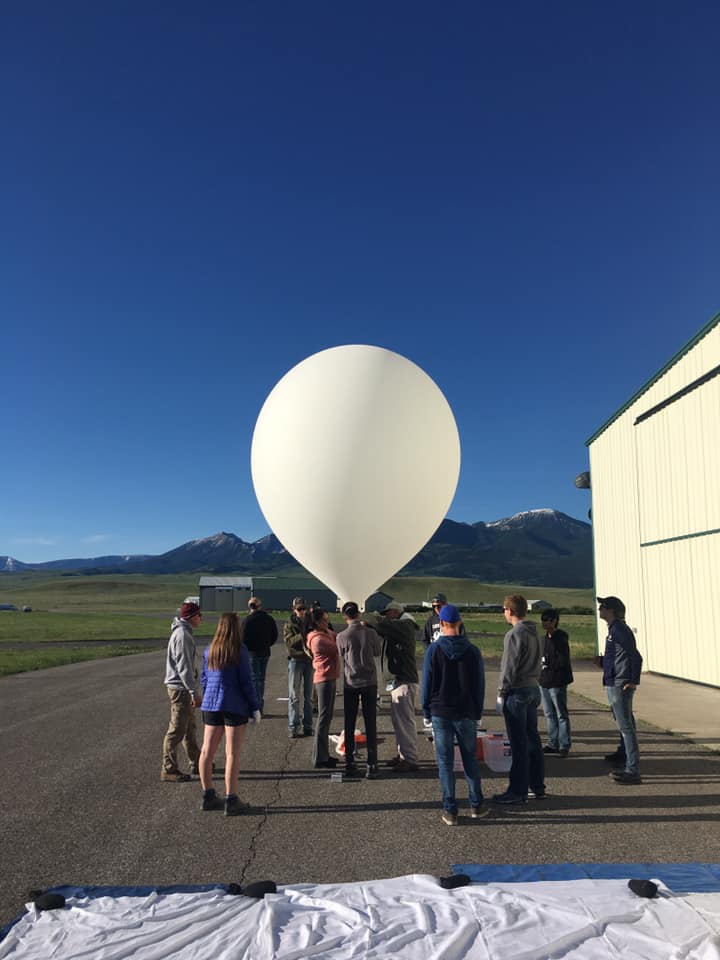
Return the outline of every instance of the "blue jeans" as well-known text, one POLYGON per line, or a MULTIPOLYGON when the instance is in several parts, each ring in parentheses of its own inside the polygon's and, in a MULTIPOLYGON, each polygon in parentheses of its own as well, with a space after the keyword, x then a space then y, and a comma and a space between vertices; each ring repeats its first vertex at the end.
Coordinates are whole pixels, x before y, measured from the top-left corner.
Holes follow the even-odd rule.
POLYGON ((260 703, 260 711, 264 714, 264 697, 265 679, 269 657, 260 657, 253 653, 250 653, 250 659, 253 679, 258 699, 260 703))
POLYGON ((313 686, 313 670, 312 661, 308 658, 288 659, 288 691, 289 695, 288 714, 288 724, 291 732, 297 730, 301 724, 305 733, 311 732, 313 724, 312 694, 313 686), (300 698, 302 694, 303 699, 302 720, 300 712, 300 698))
POLYGON ((567 686, 550 688, 540 688, 543 710, 547 724, 548 745, 553 748, 569 752, 571 745, 571 733, 569 716, 567 706, 567 686))
POLYGON ((476 720, 468 718, 452 720, 432 716, 433 735, 437 758, 444 810, 454 813, 458 810, 455 793, 454 750, 454 742, 456 738, 461 754, 465 776, 468 786, 470 804, 474 807, 482 803, 483 798, 479 765, 477 758, 477 743, 476 720))
POLYGON ((632 708, 634 689, 626 689, 616 686, 606 686, 608 700, 621 736, 625 754, 626 771, 633 774, 639 774, 639 751, 635 721, 632 708))
POLYGON ((527 797, 528 787, 541 793, 545 790, 544 777, 544 760, 541 742, 537 726, 537 710, 541 699, 539 686, 512 689, 506 696, 503 709, 507 732, 511 747, 512 755, 508 792, 519 797, 527 797))

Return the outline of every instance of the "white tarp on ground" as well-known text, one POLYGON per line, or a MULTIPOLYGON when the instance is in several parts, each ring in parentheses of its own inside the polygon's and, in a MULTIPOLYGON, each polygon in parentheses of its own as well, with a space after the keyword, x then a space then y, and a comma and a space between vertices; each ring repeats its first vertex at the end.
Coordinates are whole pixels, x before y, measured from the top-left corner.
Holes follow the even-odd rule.
POLYGON ((674 895, 662 885, 657 899, 642 899, 630 891, 625 880, 586 880, 475 884, 453 890, 442 889, 435 878, 421 874, 362 883, 288 885, 262 900, 229 895, 220 889, 200 892, 70 898, 65 909, 40 913, 28 904, 29 913, 14 925, 0 945, 0 960, 206 960, 284 960, 405 957, 409 960, 624 960, 720 960, 720 893, 674 895))

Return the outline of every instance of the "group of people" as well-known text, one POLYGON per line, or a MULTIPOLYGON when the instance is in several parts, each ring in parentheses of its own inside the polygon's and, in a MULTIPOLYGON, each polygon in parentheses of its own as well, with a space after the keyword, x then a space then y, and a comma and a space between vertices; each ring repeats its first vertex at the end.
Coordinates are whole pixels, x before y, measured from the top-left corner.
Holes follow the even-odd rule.
MULTIPOLYGON (((377 741, 378 659, 390 677, 390 714, 396 749, 388 763, 398 774, 419 770, 415 705, 419 686, 423 720, 434 741, 443 804, 442 819, 448 826, 457 824, 454 759, 457 744, 467 784, 472 818, 486 817, 477 752, 477 725, 482 716, 485 693, 485 670, 480 650, 468 640, 459 610, 438 593, 421 637, 426 646, 420 683, 415 650, 418 625, 400 603, 390 600, 379 613, 361 613, 357 602, 344 603, 341 612, 345 628, 336 632, 325 609, 296 597, 283 633, 288 665, 288 725, 290 738, 313 735, 312 762, 315 769, 334 768, 339 761, 330 755, 329 736, 341 668, 343 673, 345 777, 359 777, 355 734, 358 711, 362 711, 367 749, 366 779, 379 777, 377 741)), ((172 709, 164 742, 161 780, 177 782, 199 775, 203 790, 202 810, 222 809, 232 817, 247 807, 236 794, 242 743, 248 723, 260 723, 263 711, 265 678, 270 651, 279 636, 276 623, 255 596, 249 601, 249 614, 242 622, 236 613, 222 613, 213 639, 204 653, 199 678, 195 668, 194 630, 203 618, 197 603, 185 602, 175 619, 168 647, 165 682, 172 709), (212 784, 213 762, 224 730, 225 736, 225 798, 219 798, 212 784), (198 747, 194 711, 200 707, 205 727, 202 748, 198 747), (190 773, 180 771, 176 752, 182 743, 190 764, 190 773)), ((507 789, 491 798, 493 803, 510 806, 545 797, 545 756, 567 757, 571 748, 571 728, 567 705, 567 686, 573 681, 568 634, 559 628, 559 612, 553 609, 542 611, 543 638, 529 619, 526 598, 516 594, 504 598, 503 613, 509 628, 504 638, 496 705, 504 718, 512 756, 507 789), (541 703, 547 720, 547 744, 542 748, 536 714, 541 703)), ((598 658, 608 699, 621 737, 616 751, 605 758, 614 766, 611 776, 620 784, 640 784, 639 755, 632 703, 642 664, 632 631, 625 622, 625 607, 617 597, 598 598, 599 616, 609 624, 604 654, 598 658)))

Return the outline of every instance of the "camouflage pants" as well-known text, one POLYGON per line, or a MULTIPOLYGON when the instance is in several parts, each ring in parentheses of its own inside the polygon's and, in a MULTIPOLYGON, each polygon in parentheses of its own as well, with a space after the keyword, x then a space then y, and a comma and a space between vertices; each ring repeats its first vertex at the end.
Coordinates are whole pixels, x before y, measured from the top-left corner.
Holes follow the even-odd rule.
POLYGON ((197 764, 200 756, 200 749, 197 742, 195 717, 190 694, 187 690, 168 686, 167 691, 170 702, 170 720, 163 744, 163 771, 168 772, 178 772, 177 753, 178 744, 182 744, 190 764, 197 764))

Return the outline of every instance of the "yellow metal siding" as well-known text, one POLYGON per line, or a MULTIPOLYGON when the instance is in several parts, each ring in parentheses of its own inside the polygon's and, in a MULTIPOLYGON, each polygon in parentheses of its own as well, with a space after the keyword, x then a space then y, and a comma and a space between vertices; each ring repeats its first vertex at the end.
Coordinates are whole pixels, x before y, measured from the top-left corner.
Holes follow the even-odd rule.
MULTIPOLYGON (((720 686, 720 655, 712 626, 714 612, 720 608, 720 532, 720 495, 720 376, 690 391, 636 425, 635 420, 720 364, 720 325, 716 325, 589 445, 596 582, 598 593, 620 595, 627 607, 627 622, 633 627, 648 670, 720 686)), ((604 622, 598 621, 598 641, 601 649, 606 630, 604 622)))

